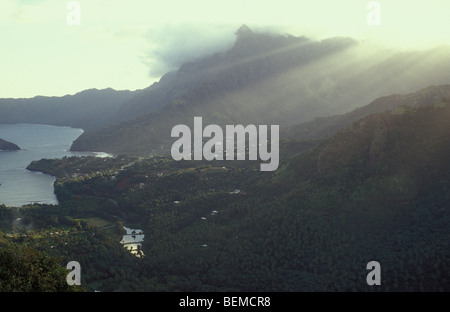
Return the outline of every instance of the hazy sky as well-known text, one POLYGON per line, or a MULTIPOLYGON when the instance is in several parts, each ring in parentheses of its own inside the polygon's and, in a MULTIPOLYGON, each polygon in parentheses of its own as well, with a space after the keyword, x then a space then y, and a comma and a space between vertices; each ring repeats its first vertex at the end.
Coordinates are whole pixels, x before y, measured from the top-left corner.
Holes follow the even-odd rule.
POLYGON ((313 1, 291 0, 175 0, 85 0, 75 1, 80 7, 80 25, 69 25, 76 22, 76 7, 67 7, 71 1, 61 0, 0 0, 0 97, 32 97, 37 95, 56 96, 75 93, 89 88, 140 89, 148 86, 159 78, 163 73, 200 54, 211 53, 232 45, 235 31, 243 22, 255 30, 265 29, 286 32, 296 35, 307 35, 317 39, 333 36, 348 36, 397 48, 425 48, 441 44, 450 44, 450 0, 409 1, 403 0, 392 0, 376 1, 380 6, 380 25, 369 25, 367 19, 369 14, 375 14, 374 7, 367 7, 369 0, 317 0, 313 1))

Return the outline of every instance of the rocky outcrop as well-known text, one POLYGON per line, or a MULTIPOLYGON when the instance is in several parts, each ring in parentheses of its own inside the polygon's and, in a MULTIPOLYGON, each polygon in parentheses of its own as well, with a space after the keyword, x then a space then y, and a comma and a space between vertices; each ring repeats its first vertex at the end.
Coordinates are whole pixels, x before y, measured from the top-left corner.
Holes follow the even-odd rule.
POLYGON ((6 141, 2 139, 0 139, 0 150, 20 150, 20 147, 13 143, 6 141))

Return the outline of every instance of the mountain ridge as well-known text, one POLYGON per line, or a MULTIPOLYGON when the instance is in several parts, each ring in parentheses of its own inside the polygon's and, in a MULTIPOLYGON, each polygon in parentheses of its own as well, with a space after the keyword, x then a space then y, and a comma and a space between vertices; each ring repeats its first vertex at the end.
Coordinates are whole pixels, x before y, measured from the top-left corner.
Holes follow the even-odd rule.
POLYGON ((68 126, 77 127, 85 129, 95 129, 100 128, 108 124, 110 116, 125 102, 132 98, 135 94, 139 94, 141 90, 131 91, 125 90, 119 91, 109 88, 99 90, 99 89, 92 88, 78 92, 72 95, 56 96, 36 96, 32 98, 6 98, 0 99, 0 123, 29 123, 46 124, 58 126, 68 126))
POLYGON ((368 115, 342 128, 334 134, 306 153, 301 153, 290 159, 275 176, 281 176, 286 174, 287 178, 293 174, 301 180, 316 175, 323 176, 327 184, 333 184, 340 180, 336 176, 344 175, 360 182, 372 175, 390 176, 396 172, 404 173, 420 169, 422 175, 439 174, 440 169, 432 168, 433 161, 437 161, 432 154, 439 155, 439 166, 444 167, 446 154, 450 155, 450 142, 447 134, 450 129, 447 121, 450 116, 450 98, 445 98, 426 104, 414 106, 403 105, 403 98, 399 97, 399 102, 392 109, 368 115), (424 153, 419 153, 422 148, 424 153))
POLYGON ((411 92, 429 85, 447 83, 450 79, 450 49, 444 48, 422 52, 397 53, 382 55, 380 60, 365 56, 359 49, 364 49, 358 42, 350 38, 332 38, 316 41, 303 37, 248 32, 244 29, 245 36, 240 36, 230 50, 185 63, 175 72, 169 73, 157 83, 123 106, 119 113, 128 120, 111 124, 107 128, 84 132, 73 144, 71 149, 75 151, 104 151, 112 153, 140 155, 169 154, 172 140, 170 136, 171 128, 178 124, 192 125, 193 116, 202 116, 205 123, 222 125, 231 124, 277 124, 284 127, 312 120, 317 117, 323 117, 344 113, 371 102, 381 96, 401 91, 411 92), (419 61, 428 56, 427 64, 419 61))
POLYGON ((444 85, 429 86, 418 91, 406 94, 394 94, 378 98, 369 104, 355 109, 347 113, 333 116, 317 118, 307 122, 282 129, 281 136, 288 139, 303 141, 328 138, 336 133, 342 128, 371 114, 380 113, 385 111, 394 109, 400 106, 419 107, 426 106, 446 98, 450 98, 450 84, 444 85))

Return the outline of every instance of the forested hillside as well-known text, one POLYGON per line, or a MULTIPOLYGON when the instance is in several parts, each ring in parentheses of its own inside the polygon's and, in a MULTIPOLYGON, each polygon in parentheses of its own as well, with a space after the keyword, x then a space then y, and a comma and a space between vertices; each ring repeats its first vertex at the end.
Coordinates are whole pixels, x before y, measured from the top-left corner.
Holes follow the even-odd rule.
POLYGON ((450 291, 450 277, 447 269, 450 257, 449 205, 450 169, 448 162, 450 155, 450 101, 444 98, 424 107, 399 106, 392 110, 367 116, 340 130, 336 135, 289 159, 275 172, 259 172, 257 163, 249 161, 236 162, 176 161, 164 157, 142 158, 119 157, 100 160, 90 157, 40 161, 32 164, 32 169, 57 174, 56 190, 60 206, 32 205, 24 207, 18 212, 4 208, 4 221, 22 217, 21 224, 4 223, 3 230, 29 231, 25 239, 16 234, 10 239, 20 244, 25 243, 67 260, 79 260, 84 270, 87 290, 187 291, 450 291), (135 258, 118 243, 124 223, 142 229, 146 236, 142 247, 145 257, 135 258), (382 271, 382 285, 375 288, 366 284, 366 265, 371 261, 379 261, 382 271))

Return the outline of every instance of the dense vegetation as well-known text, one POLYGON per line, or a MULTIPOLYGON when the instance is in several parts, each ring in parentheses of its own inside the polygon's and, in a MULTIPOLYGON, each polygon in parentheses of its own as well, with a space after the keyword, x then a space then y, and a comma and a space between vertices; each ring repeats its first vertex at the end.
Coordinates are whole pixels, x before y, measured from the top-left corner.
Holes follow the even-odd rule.
MULTIPOLYGON (((80 291, 85 290, 80 286, 69 286, 66 281, 69 270, 65 269, 59 258, 49 256, 46 252, 29 246, 25 243, 20 243, 10 242, 10 237, 6 236, 0 231, 0 291, 5 292, 31 292, 29 291, 47 292, 80 291)), ((5 206, 0 206, 0 210, 4 210, 5 206)))
MULTIPOLYGON (((80 262, 83 270, 82 280, 87 290, 174 291, 449 291, 450 237, 450 197, 450 136, 450 100, 444 99, 432 105, 416 108, 402 106, 384 113, 371 115, 341 130, 333 137, 285 161, 277 172, 259 172, 259 162, 231 162, 175 161, 164 157, 140 158, 119 157, 103 159, 89 157, 39 161, 32 164, 33 169, 56 174, 58 178, 55 188, 60 205, 30 205, 17 209, 1 207, 2 230, 11 233, 11 237, 2 236, 4 241, 41 250, 66 262, 74 260, 80 262), (144 230, 143 258, 134 257, 119 243, 125 224, 144 230), (366 284, 367 262, 380 261, 382 272, 382 286, 371 287, 366 284)), ((294 152, 282 149, 283 155, 294 152)))

